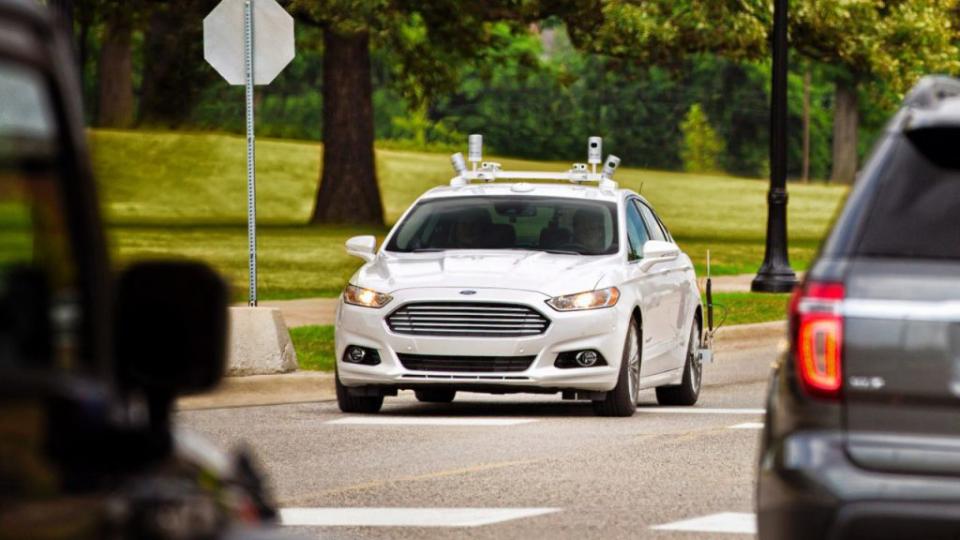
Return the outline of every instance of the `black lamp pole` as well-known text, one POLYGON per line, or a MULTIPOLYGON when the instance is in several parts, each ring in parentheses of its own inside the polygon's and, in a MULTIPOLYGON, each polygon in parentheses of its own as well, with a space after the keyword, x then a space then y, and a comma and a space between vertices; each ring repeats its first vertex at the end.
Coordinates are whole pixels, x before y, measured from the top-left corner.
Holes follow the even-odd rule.
POLYGON ((770 130, 770 189, 768 195, 768 214, 765 259, 750 287, 755 292, 789 292, 797 283, 796 275, 789 263, 787 250, 786 213, 788 196, 786 186, 787 132, 787 55, 788 51, 787 34, 787 0, 775 0, 772 45, 773 55, 770 130))

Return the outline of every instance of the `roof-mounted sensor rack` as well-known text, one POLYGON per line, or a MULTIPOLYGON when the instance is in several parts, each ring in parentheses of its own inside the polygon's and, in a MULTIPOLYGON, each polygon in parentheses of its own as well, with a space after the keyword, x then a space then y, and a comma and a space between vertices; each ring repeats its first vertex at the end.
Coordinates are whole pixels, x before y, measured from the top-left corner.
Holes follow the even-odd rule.
POLYGON ((457 174, 449 183, 454 187, 461 187, 473 182, 492 182, 498 180, 559 180, 578 184, 595 181, 601 189, 613 190, 618 188, 618 184, 612 178, 620 163, 620 159, 613 155, 608 156, 599 174, 596 167, 601 163, 602 149, 602 139, 598 137, 590 137, 588 141, 588 163, 574 163, 569 171, 561 172, 527 171, 504 171, 499 163, 482 161, 482 135, 473 134, 468 137, 468 154, 471 165, 469 169, 462 153, 456 153, 451 156, 452 165, 457 174))

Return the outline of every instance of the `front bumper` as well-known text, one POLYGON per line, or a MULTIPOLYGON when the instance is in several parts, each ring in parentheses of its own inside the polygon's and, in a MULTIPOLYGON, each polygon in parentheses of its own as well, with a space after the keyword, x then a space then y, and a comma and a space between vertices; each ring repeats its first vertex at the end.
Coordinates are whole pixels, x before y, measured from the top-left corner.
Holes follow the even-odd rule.
POLYGON ((960 533, 960 478, 943 476, 929 476, 872 471, 859 467, 850 460, 844 449, 844 436, 836 431, 793 432, 779 442, 762 449, 759 473, 757 504, 758 533, 760 540, 822 538, 832 539, 851 538, 899 539, 922 538, 926 539, 957 538, 960 533))
POLYGON ((579 390, 595 392, 610 391, 616 384, 630 313, 621 313, 622 306, 573 312, 558 312, 546 305, 547 296, 536 292, 504 289, 479 289, 470 301, 527 305, 551 320, 547 330, 540 335, 520 337, 457 337, 410 335, 391 332, 384 318, 403 304, 412 302, 457 301, 460 289, 422 288, 394 292, 392 302, 379 310, 340 303, 337 313, 335 339, 338 372, 341 383, 348 387, 373 386, 392 388, 415 388, 430 385, 454 386, 460 389, 483 391, 542 391, 579 390), (441 371, 406 370, 399 360, 397 353, 442 356, 535 356, 534 360, 526 371, 469 373, 441 371), (598 350, 608 365, 586 368, 556 368, 554 363, 559 353, 586 349, 598 350), (372 366, 343 362, 344 351, 349 344, 378 350, 382 363, 372 366))

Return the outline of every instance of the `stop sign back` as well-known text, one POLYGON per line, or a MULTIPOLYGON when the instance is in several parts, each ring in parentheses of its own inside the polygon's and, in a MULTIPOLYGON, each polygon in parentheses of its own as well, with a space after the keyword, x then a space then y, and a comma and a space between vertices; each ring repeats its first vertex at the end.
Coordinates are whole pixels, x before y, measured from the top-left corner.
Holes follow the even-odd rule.
MULTIPOLYGON (((253 8, 253 33, 254 83, 258 85, 268 85, 295 57, 294 32, 294 19, 274 0, 250 0, 253 8)), ((204 57, 229 84, 236 85, 245 85, 244 66, 244 11, 246 0, 223 0, 204 20, 204 57)))

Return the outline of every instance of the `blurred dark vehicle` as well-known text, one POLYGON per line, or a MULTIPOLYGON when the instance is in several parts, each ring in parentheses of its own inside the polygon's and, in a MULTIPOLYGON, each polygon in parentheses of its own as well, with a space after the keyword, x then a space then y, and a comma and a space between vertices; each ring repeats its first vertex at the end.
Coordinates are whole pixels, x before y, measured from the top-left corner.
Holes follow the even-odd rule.
POLYGON ((191 263, 145 263, 133 266, 115 280, 110 271, 84 133, 72 56, 65 38, 53 29, 49 15, 36 0, 0 0, 0 538, 258 538, 275 535, 268 527, 276 514, 246 453, 230 458, 171 425, 171 410, 176 396, 209 389, 220 380, 224 368, 227 290, 220 278, 205 266, 191 263))
POLYGON ((960 80, 928 76, 908 96, 871 156, 819 255, 790 303, 789 349, 777 362, 770 388, 760 458, 757 506, 759 535, 763 539, 836 538, 960 539, 960 80))

